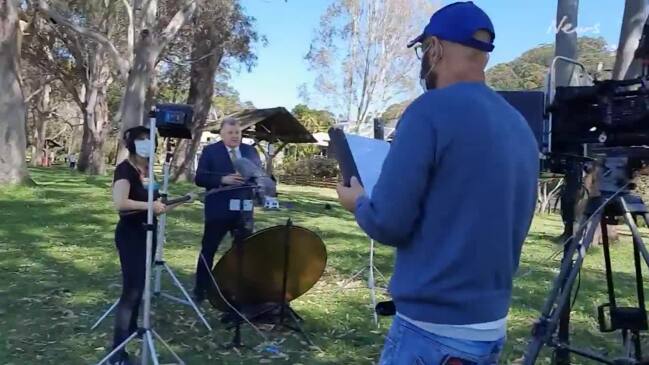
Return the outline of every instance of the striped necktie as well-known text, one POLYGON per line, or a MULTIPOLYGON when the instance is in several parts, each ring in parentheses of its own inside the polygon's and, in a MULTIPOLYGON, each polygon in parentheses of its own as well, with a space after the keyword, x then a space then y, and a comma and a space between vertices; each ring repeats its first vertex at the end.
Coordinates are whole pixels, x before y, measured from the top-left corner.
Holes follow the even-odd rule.
POLYGON ((238 158, 237 155, 236 150, 233 148, 231 148, 230 151, 230 157, 233 162, 238 158))

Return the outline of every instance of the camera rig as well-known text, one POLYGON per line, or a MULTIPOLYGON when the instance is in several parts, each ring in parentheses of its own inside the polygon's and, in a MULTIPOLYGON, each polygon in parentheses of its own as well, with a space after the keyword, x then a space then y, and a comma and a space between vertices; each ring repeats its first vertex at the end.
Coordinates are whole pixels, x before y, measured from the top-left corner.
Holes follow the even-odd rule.
POLYGON ((555 57, 550 67, 545 91, 500 91, 501 95, 525 117, 537 139, 543 170, 555 173, 566 173, 566 160, 589 160, 590 149, 605 147, 615 147, 618 154, 620 147, 631 147, 646 146, 649 150, 649 18, 644 26, 643 32, 635 55, 635 62, 640 62, 643 70, 638 78, 626 80, 597 80, 589 75, 584 65, 574 60, 563 57, 555 57), (556 70, 559 63, 567 63, 574 68, 570 86, 556 86, 556 70))
POLYGON ((560 269, 541 311, 541 316, 534 324, 531 338, 524 355, 523 364, 534 364, 543 346, 554 348, 554 364, 570 364, 569 352, 604 364, 649 364, 649 360, 643 352, 640 332, 649 330, 643 285, 642 264, 649 266, 649 254, 636 225, 637 220, 642 220, 649 226, 649 211, 640 197, 631 194, 633 173, 641 168, 649 158, 649 20, 645 25, 634 59, 643 65, 640 78, 625 80, 597 80, 590 77, 582 64, 564 57, 555 57, 550 68, 546 92, 538 91, 505 91, 500 94, 524 116, 537 137, 542 172, 565 174, 567 181, 579 181, 587 164, 596 181, 589 193, 584 214, 573 234, 574 209, 568 208, 572 217, 564 220, 568 238, 564 243, 564 253, 560 269), (602 233, 608 302, 596 308, 601 332, 621 331, 624 350, 613 358, 571 345, 569 339, 570 309, 574 303, 572 296, 574 284, 581 271, 581 267, 598 228, 602 233), (622 220, 632 233, 637 305, 622 305, 616 300, 606 225, 617 224, 622 220), (569 86, 555 86, 556 65, 560 62, 566 62, 582 72, 577 78, 574 72, 569 86))
MULTIPOLYGON (((547 94, 539 91, 501 91, 501 95, 526 118, 537 139, 543 170, 555 173, 566 173, 566 161, 571 159, 588 160, 590 152, 595 148, 600 150, 604 147, 616 147, 618 152, 620 147, 635 147, 646 146, 649 151, 649 78, 643 77, 631 80, 609 80, 601 81, 595 80, 591 86, 562 86, 547 94), (550 97, 552 102, 546 107, 546 101, 550 97)), ((557 58, 553 65, 566 59, 557 58)), ((577 65, 582 66, 574 61, 567 61, 577 65)))

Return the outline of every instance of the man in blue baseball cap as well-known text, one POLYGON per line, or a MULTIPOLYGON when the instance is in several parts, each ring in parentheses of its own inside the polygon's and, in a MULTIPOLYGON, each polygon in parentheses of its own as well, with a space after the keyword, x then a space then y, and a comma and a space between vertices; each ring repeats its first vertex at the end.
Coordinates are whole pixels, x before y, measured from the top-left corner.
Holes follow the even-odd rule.
POLYGON ((414 47, 418 57, 422 60, 421 76, 422 86, 426 90, 448 85, 458 79, 458 72, 462 79, 475 80, 484 80, 484 72, 488 59, 488 53, 494 50, 495 31, 492 23, 487 14, 471 2, 458 2, 447 6, 435 12, 421 35, 409 42, 408 47, 414 47), (445 69, 442 75, 444 80, 438 80, 439 69, 445 69), (448 57, 444 57, 445 51, 448 57))
POLYGON ((497 364, 504 343, 514 275, 518 267, 522 245, 529 229, 535 208, 539 166, 537 142, 525 119, 498 94, 485 84, 485 71, 489 54, 494 48, 495 31, 491 21, 484 11, 471 2, 457 2, 438 10, 420 35, 408 44, 421 60, 421 80, 426 91, 407 108, 398 124, 392 146, 370 198, 366 195, 357 180, 353 178, 349 187, 338 185, 340 204, 354 213, 357 223, 369 236, 384 244, 396 247, 396 261, 389 289, 398 311, 387 337, 380 361, 380 365, 423 364, 497 364))

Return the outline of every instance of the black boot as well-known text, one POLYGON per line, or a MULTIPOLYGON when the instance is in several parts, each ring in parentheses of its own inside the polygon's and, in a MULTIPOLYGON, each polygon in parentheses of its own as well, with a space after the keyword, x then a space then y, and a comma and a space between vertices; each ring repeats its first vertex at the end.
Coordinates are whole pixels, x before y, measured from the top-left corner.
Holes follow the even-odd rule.
POLYGON ((201 290, 193 290, 192 295, 192 300, 194 301, 196 305, 200 305, 205 299, 206 295, 205 296, 205 291, 201 290))

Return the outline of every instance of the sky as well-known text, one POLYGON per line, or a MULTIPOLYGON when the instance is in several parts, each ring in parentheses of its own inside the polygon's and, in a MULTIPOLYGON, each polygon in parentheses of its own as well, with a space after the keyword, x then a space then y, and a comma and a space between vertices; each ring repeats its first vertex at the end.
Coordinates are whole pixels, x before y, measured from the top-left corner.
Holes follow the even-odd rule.
MULTIPOLYGON (((268 39, 267 46, 257 45, 255 49, 258 57, 257 65, 249 73, 244 69, 232 72, 231 84, 240 93, 241 101, 251 101, 258 108, 283 106, 290 110, 297 104, 301 103, 298 89, 301 84, 313 85, 314 74, 309 71, 305 57, 321 15, 332 0, 242 0, 246 13, 256 18, 256 30, 268 39)), ((555 34, 556 0, 474 0, 491 18, 496 31, 495 48, 491 56, 489 67, 499 63, 511 61, 527 50, 541 44, 554 42, 555 34)), ((618 44, 624 5, 624 0, 580 0, 580 9, 577 34, 604 38, 612 47, 618 44)), ((452 2, 445 0, 444 5, 452 2)))

